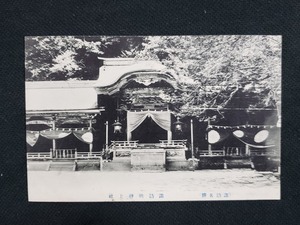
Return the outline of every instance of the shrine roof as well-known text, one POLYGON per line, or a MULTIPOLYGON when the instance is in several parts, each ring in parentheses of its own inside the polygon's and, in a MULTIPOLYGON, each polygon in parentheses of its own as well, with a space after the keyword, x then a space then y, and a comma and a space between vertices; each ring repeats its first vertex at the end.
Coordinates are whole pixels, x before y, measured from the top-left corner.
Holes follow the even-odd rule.
POLYGON ((111 86, 118 82, 119 80, 128 74, 138 73, 142 72, 145 73, 145 72, 161 74, 170 74, 166 69, 166 67, 159 62, 157 61, 144 61, 146 60, 141 61, 130 58, 112 59, 107 59, 99 58, 104 60, 103 65, 100 69, 99 74, 99 78, 95 84, 95 87, 99 88, 111 86))
POLYGON ((95 109, 97 106, 97 94, 93 86, 96 81, 36 81, 32 82, 26 82, 25 85, 26 111, 30 111, 35 110, 39 111, 52 110, 76 110, 95 109))

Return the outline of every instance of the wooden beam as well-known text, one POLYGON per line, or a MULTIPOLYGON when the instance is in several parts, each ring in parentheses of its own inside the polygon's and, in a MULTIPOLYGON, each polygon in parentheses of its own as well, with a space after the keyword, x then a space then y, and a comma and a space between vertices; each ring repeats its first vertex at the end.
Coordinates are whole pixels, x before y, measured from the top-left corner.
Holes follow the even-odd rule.
POLYGON ((93 114, 100 114, 105 111, 104 107, 96 109, 94 109, 72 110, 40 110, 30 110, 26 111, 26 114, 46 114, 63 113, 76 113, 93 114))

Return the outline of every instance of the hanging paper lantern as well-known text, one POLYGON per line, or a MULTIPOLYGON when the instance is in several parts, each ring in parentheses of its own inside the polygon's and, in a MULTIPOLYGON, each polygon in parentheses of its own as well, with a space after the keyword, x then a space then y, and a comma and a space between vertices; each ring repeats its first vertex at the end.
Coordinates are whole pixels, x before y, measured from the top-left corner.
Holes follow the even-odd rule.
POLYGON ((172 124, 175 126, 175 131, 178 132, 182 132, 183 131, 182 128, 184 123, 179 120, 179 117, 177 117, 177 121, 172 124))
POLYGON ((254 137, 254 141, 257 143, 259 143, 263 142, 267 139, 269 135, 269 131, 265 130, 261 130, 263 131, 259 131, 254 137))
POLYGON ((117 120, 116 119, 115 123, 112 124, 112 125, 114 128, 114 133, 122 133, 122 124, 117 120))
POLYGON ((241 130, 237 130, 232 133, 236 136, 236 137, 241 138, 245 135, 243 131, 241 130))
POLYGON ((92 142, 93 140, 93 134, 90 132, 88 132, 82 135, 82 139, 87 142, 92 142))
POLYGON ((217 131, 213 130, 212 130, 208 132, 208 142, 211 144, 217 143, 220 139, 220 135, 217 131))

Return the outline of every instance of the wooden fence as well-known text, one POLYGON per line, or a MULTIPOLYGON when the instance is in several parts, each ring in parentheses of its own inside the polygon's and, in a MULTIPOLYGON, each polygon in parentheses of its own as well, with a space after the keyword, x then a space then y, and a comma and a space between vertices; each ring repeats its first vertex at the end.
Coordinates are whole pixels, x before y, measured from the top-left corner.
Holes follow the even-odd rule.
POLYGON ((98 159, 102 157, 102 152, 77 152, 77 149, 58 149, 52 150, 51 148, 51 152, 37 152, 27 153, 27 159, 98 159))

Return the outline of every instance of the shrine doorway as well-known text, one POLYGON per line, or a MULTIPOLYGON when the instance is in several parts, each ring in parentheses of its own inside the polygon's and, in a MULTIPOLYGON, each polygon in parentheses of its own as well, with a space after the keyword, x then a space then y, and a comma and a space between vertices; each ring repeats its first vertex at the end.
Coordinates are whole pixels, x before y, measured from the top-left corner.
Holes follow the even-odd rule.
POLYGON ((138 140, 140 144, 141 143, 159 143, 160 140, 166 140, 167 138, 167 131, 163 129, 158 125, 156 123, 151 117, 147 117, 132 133, 132 140, 138 140))
POLYGON ((127 111, 127 141, 137 140, 141 143, 157 143, 161 140, 165 140, 172 141, 171 123, 171 115, 170 111, 145 111, 133 112, 127 111))

